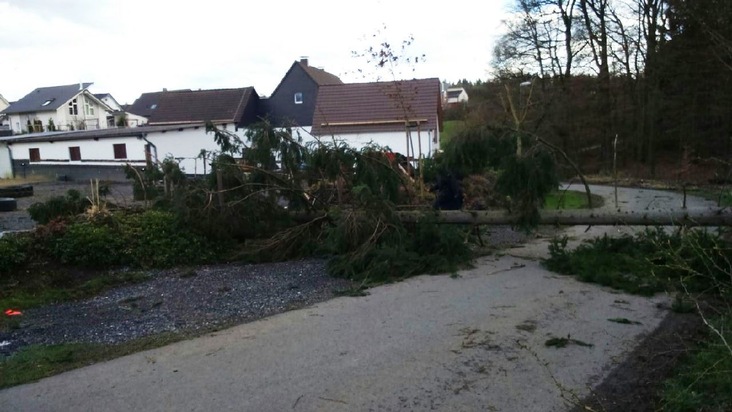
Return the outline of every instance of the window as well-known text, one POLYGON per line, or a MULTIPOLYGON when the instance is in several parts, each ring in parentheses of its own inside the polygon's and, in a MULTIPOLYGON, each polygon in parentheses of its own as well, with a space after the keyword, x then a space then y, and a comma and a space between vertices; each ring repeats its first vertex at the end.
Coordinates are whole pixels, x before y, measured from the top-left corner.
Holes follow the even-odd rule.
POLYGON ((75 146, 77 147, 69 147, 69 157, 71 161, 80 161, 81 159, 80 146, 75 146))
POLYGON ((44 107, 49 105, 56 99, 54 98, 47 100, 40 106, 44 107))
POLYGON ((157 104, 153 104, 148 107, 152 110, 153 110, 157 108, 157 104))
POLYGON ((29 156, 30 162, 38 162, 41 160, 40 153, 40 149, 38 148, 30 148, 29 151, 29 156))
POLYGON ((297 104, 302 104, 303 102, 303 93, 299 92, 294 94, 294 103, 297 104))
POLYGON ((78 115, 78 110, 77 99, 72 99, 74 100, 70 101, 68 105, 69 109, 69 114, 72 115, 78 115))
POLYGON ((94 114, 94 107, 87 98, 84 101, 84 105, 85 113, 86 115, 93 116, 94 114))
POLYGON ((122 143, 123 144, 115 144, 113 145, 114 153, 114 158, 117 159, 126 159, 127 157, 126 148, 126 144, 122 143))
POLYGON ((35 119, 33 122, 33 131, 36 132, 43 132, 44 130, 44 128, 41 120, 35 119))

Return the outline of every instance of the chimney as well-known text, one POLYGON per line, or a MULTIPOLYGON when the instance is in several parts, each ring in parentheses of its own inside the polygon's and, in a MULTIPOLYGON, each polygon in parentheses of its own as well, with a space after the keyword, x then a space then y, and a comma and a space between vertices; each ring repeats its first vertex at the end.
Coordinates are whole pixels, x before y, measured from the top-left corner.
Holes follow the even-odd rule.
POLYGON ((304 66, 308 66, 309 62, 308 61, 308 56, 302 56, 300 59, 300 63, 304 65, 304 66))

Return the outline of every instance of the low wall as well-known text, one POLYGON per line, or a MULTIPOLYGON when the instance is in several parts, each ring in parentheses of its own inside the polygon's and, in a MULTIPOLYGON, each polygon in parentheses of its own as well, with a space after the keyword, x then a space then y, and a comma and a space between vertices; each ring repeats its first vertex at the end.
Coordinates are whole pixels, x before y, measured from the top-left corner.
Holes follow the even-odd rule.
POLYGON ((123 166, 116 164, 107 166, 99 165, 67 164, 41 164, 28 162, 27 160, 14 160, 13 165, 14 177, 27 177, 35 175, 46 176, 55 180, 70 181, 84 181, 92 179, 98 179, 103 181, 122 182, 127 181, 123 166))

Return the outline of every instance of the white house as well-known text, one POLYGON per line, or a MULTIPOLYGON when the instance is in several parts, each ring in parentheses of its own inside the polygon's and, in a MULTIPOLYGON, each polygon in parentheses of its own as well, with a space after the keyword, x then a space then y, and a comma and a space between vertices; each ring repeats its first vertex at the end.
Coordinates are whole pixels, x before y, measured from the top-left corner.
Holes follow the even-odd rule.
POLYGON ((448 105, 453 105, 461 103, 467 103, 469 99, 468 95, 464 88, 460 87, 456 87, 452 88, 448 88, 445 92, 445 103, 448 105))
POLYGON ((149 118, 149 126, 90 130, 43 132, 0 138, 0 176, 40 174, 57 178, 62 177, 74 180, 97 178, 108 180, 125 180, 122 166, 129 164, 136 167, 145 167, 150 161, 155 162, 171 157, 177 159, 186 174, 206 174, 210 169, 209 160, 199 157, 202 151, 211 152, 220 150, 212 133, 206 133, 205 123, 209 121, 244 138, 245 126, 256 119, 256 102, 258 98, 253 88, 174 92, 160 100, 158 112, 149 118))
POLYGON ((0 93, 0 112, 4 111, 9 105, 9 103, 0 93))
POLYGON ((1 113, 9 106, 9 102, 0 94, 0 130, 6 129, 4 128, 6 127, 10 128, 9 127, 7 123, 8 122, 6 114, 1 113))
POLYGON ((87 90, 92 83, 82 83, 69 85, 38 88, 0 112, 7 116, 11 128, 15 134, 45 132, 43 131, 102 129, 107 127, 107 116, 112 112, 110 108, 87 90))
POLYGON ((440 149, 441 109, 440 83, 437 78, 387 82, 357 83, 320 86, 311 133, 315 136, 322 139, 343 141, 354 147, 359 148, 371 143, 388 147, 394 152, 399 153, 412 160, 430 156, 440 149))
POLYGON ((124 107, 118 103, 112 95, 108 93, 93 94, 98 99, 105 104, 112 110, 112 114, 107 116, 107 123, 108 127, 135 127, 147 124, 147 118, 130 112, 126 111, 124 107))

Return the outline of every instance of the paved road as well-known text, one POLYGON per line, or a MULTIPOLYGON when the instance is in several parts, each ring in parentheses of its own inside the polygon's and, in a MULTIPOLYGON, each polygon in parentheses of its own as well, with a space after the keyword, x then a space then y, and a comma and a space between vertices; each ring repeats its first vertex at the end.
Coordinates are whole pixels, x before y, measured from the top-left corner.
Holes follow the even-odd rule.
MULTIPOLYGON (((477 410, 498 411, 562 411, 589 392, 589 387, 600 382, 645 335, 654 329, 668 312, 658 307, 669 300, 661 295, 650 299, 619 293, 544 271, 536 258, 546 253, 546 240, 539 239, 526 247, 510 250, 506 256, 481 258, 474 269, 460 272, 458 276, 421 276, 401 283, 374 288, 368 297, 335 299, 306 309, 289 312, 196 339, 86 367, 34 383, 0 391, 0 411, 74 411, 81 410, 207 411, 216 410, 255 411, 477 410), (593 346, 571 345, 561 350, 544 346, 548 338, 567 336, 593 346), (641 325, 624 325, 606 321, 616 316, 638 321, 641 325)), ((640 205, 665 194, 625 190, 622 198, 640 205)), ((588 234, 575 227, 571 233, 576 238, 615 229, 593 228, 588 234)))

